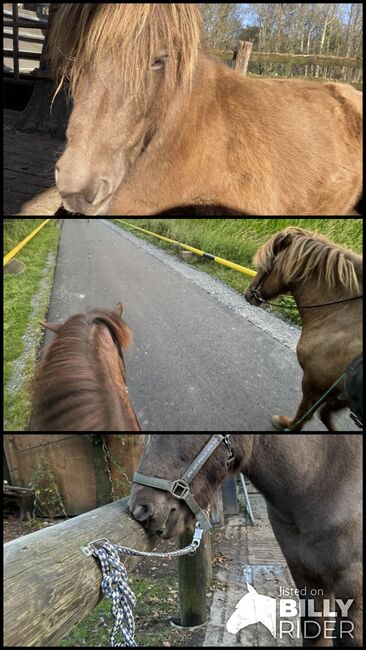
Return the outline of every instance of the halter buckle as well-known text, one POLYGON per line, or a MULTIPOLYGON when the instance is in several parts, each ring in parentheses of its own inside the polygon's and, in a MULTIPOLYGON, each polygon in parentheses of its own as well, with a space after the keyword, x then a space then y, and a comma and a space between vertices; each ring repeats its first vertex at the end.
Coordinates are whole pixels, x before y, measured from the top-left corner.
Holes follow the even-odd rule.
POLYGON ((182 500, 186 500, 187 498, 190 494, 190 488, 189 484, 185 481, 181 479, 174 481, 170 490, 170 493, 176 498, 182 500))

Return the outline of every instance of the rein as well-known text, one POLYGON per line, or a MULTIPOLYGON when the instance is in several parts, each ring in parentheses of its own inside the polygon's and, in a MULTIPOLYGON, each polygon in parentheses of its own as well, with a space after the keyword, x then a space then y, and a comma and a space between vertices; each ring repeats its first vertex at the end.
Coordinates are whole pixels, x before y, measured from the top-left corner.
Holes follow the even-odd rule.
POLYGON ((225 435, 221 434, 215 434, 206 445, 180 479, 173 481, 147 476, 140 473, 135 474, 133 480, 134 483, 165 491, 177 499, 184 501, 194 514, 199 525, 203 532, 209 531, 212 527, 211 523, 207 515, 198 503, 191 491, 190 484, 208 460, 219 446, 223 443, 226 445, 228 451, 227 470, 231 471, 235 463, 235 456, 230 443, 230 434, 225 435))
POLYGON ((347 302, 363 298, 363 294, 349 298, 330 302, 316 305, 307 305, 301 306, 295 305, 287 305, 272 303, 262 297, 260 290, 265 281, 272 271, 267 271, 263 276, 256 289, 250 288, 248 290, 254 298, 263 304, 265 304, 276 307, 280 307, 286 309, 312 309, 330 306, 347 302))
POLYGON ((273 303, 266 300, 262 297, 259 290, 251 289, 249 290, 254 298, 260 302, 272 306, 279 307, 287 309, 312 309, 329 306, 359 299, 363 298, 363 294, 353 297, 332 302, 316 305, 303 306, 291 305, 286 305, 273 303))

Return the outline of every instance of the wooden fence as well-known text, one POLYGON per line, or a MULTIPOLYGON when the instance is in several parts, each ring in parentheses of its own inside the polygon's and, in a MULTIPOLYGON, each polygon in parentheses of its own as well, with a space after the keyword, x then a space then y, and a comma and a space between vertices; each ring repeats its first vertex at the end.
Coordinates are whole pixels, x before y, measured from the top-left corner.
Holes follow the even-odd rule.
POLYGON ((18 3, 9 3, 3 7, 4 66, 5 75, 7 79, 14 82, 28 83, 34 83, 32 77, 37 77, 42 76, 42 72, 38 69, 44 38, 44 34, 47 27, 48 17, 46 16, 30 17, 26 14, 35 13, 21 10, 22 15, 19 15, 18 3), (28 69, 22 70, 21 68, 25 61, 35 61, 33 70, 28 69))
MULTIPOLYGON (((32 77, 51 78, 48 70, 37 69, 40 59, 44 38, 44 34, 47 27, 48 15, 42 15, 35 19, 19 16, 18 3, 7 3, 3 11, 4 17, 4 39, 12 39, 12 47, 4 47, 4 57, 12 61, 13 73, 6 76, 9 80, 27 83, 34 83, 32 77), (32 70, 32 74, 22 74, 20 67, 20 60, 34 60, 36 69, 32 70), (23 43, 35 44, 38 51, 31 51, 24 49, 23 43), (24 30, 35 31, 34 27, 39 30, 39 34, 27 34, 24 30), (6 6, 12 6, 12 10, 7 9, 6 6), (22 34, 19 29, 23 28, 22 34)), ((324 66, 334 68, 355 70, 353 82, 360 85, 362 74, 362 59, 358 57, 350 57, 327 55, 279 53, 273 52, 252 52, 252 42, 240 41, 237 50, 211 50, 211 53, 216 55, 226 63, 245 75, 249 63, 258 64, 265 66, 276 64, 284 64, 289 70, 294 65, 303 66, 307 71, 307 66, 314 66, 318 69, 324 66)))
MULTIPOLYGON (((81 548, 94 540, 107 538, 113 543, 143 551, 152 551, 160 540, 147 534, 141 526, 129 516, 126 498, 88 513, 4 544, 4 647, 55 647, 94 609, 101 599, 101 571, 97 560, 83 555, 81 548)), ((204 542, 195 556, 179 558, 179 580, 181 622, 185 627, 205 623, 207 616, 207 579, 210 575, 211 564, 210 553, 210 536, 206 534, 204 542)), ((142 559, 125 556, 121 559, 129 572, 142 559)), ((181 547, 190 544, 193 535, 181 536, 181 547)))
MULTIPOLYGON (((143 449, 146 434, 103 434, 102 438, 95 433, 94 438, 100 441, 94 445, 86 434, 5 434, 3 438, 5 457, 8 467, 12 485, 26 486, 32 482, 40 493, 37 502, 39 506, 51 496, 50 473, 53 477, 54 492, 56 488, 62 497, 63 510, 69 515, 79 515, 98 507, 110 503, 112 495, 114 501, 130 494, 133 475, 137 468, 143 449)), ((52 509, 43 511, 41 506, 40 510, 47 516, 52 516, 52 509)), ((55 506, 61 506, 61 499, 55 506)))
MULTIPOLYGON (((75 518, 4 544, 4 646, 55 646, 88 614, 92 611, 101 599, 101 572, 97 561, 82 554, 81 548, 97 538, 108 538, 115 543, 145 551, 150 550, 156 545, 156 539, 149 537, 140 525, 127 515, 127 500, 124 499, 75 518)), ((137 564, 136 558, 124 557, 123 562, 129 570, 137 564)))
MULTIPOLYGON (((264 66, 279 64, 285 65, 289 70, 294 66, 300 66, 307 70, 309 66, 314 66, 317 70, 325 66, 331 68, 345 69, 354 71, 353 78, 354 76, 353 84, 357 87, 361 87, 362 69, 362 59, 359 57, 347 57, 328 55, 306 54, 279 53, 275 52, 252 52, 252 43, 247 41, 240 41, 238 50, 212 50, 211 52, 233 67, 242 74, 246 74, 249 64, 258 64, 264 66)), ((313 75, 308 75, 308 79, 313 79, 313 75)))

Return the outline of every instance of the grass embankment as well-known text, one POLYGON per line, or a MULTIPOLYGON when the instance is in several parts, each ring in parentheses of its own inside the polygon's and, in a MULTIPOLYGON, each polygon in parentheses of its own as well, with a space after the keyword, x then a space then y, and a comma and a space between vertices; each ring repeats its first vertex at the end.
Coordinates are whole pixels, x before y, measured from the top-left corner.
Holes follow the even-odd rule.
MULTIPOLYGON (((277 218, 269 219, 263 218, 233 219, 171 219, 143 218, 139 219, 127 218, 125 221, 221 257, 249 268, 253 268, 252 259, 258 248, 274 234, 290 225, 299 226, 324 235, 341 245, 347 247, 360 254, 362 253, 362 219, 318 219, 277 218)), ((243 293, 251 282, 251 278, 195 255, 187 262, 222 280, 237 292, 243 293)), ((180 248, 160 241, 155 238, 140 233, 123 225, 122 220, 115 221, 131 232, 166 250, 179 254, 180 248)), ((297 310, 284 309, 280 306, 275 308, 265 307, 298 324, 302 324, 297 310)), ((294 305, 292 298, 284 297, 279 300, 284 305, 294 305)))
MULTIPOLYGON (((50 221, 16 256, 16 261, 24 265, 18 274, 6 273, 4 279, 4 431, 25 431, 29 414, 29 383, 34 370, 35 360, 41 337, 40 319, 44 318, 47 309, 52 288, 59 235, 55 220, 50 221)), ((4 253, 8 253, 45 219, 7 219, 4 225, 4 253)))

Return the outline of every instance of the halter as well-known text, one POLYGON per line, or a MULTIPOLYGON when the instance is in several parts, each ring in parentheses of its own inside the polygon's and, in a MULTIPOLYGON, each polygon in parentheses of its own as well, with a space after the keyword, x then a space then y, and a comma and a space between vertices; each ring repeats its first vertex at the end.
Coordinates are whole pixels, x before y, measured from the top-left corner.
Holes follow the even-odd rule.
POLYGON ((356 300, 363 298, 363 294, 349 298, 345 299, 338 300, 326 303, 314 305, 302 305, 298 306, 286 305, 281 305, 274 303, 270 302, 264 298, 261 293, 262 286, 272 271, 272 270, 265 272, 260 282, 255 289, 253 288, 249 288, 248 291, 251 295, 253 299, 254 297, 258 302, 272 306, 285 308, 286 309, 312 309, 334 305, 356 300))
POLYGON ((226 445, 229 454, 227 462, 227 469, 229 473, 233 469, 235 462, 235 456, 230 443, 230 434, 225 435, 217 434, 212 437, 180 479, 173 481, 159 478, 151 477, 138 473, 134 475, 133 482, 142 485, 165 491, 177 499, 184 501, 194 514, 202 530, 206 532, 210 530, 212 526, 206 514, 196 500, 190 488, 190 484, 205 464, 222 442, 226 445))

